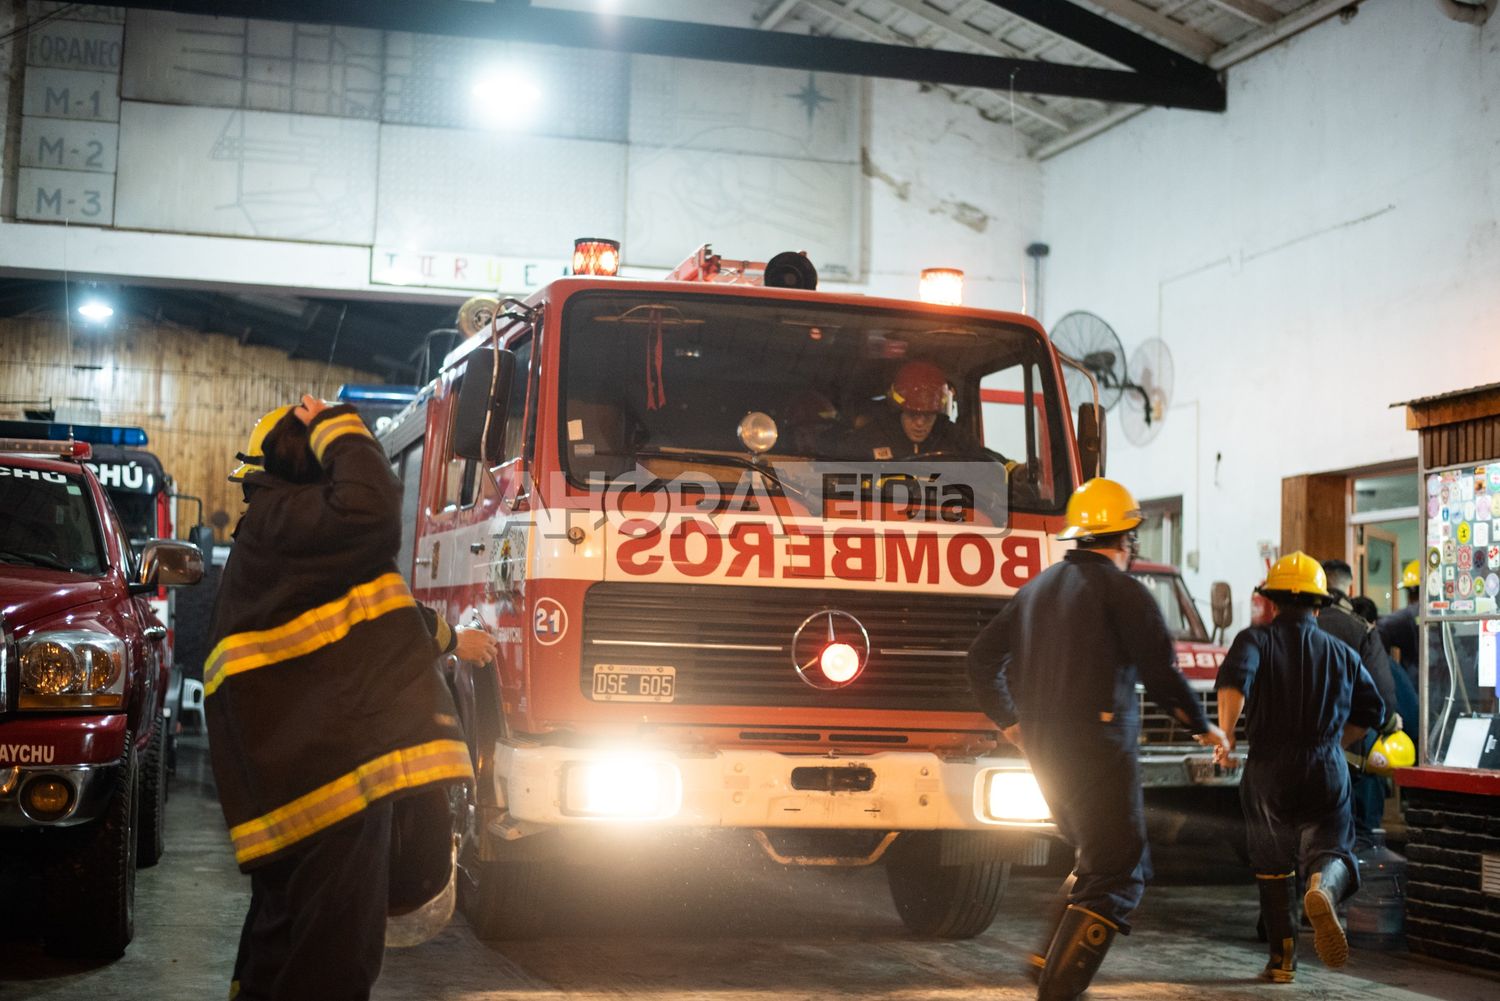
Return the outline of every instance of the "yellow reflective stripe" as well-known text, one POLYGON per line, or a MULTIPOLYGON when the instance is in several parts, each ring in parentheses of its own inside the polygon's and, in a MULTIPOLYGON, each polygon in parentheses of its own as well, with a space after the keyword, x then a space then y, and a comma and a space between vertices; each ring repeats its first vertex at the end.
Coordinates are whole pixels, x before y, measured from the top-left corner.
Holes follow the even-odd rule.
POLYGON ((443 652, 448 652, 451 644, 454 640, 455 634, 448 622, 439 614, 436 618, 436 639, 439 650, 443 652))
POLYGON ((230 833, 240 865, 275 853, 365 809, 375 801, 403 789, 415 788, 436 782, 473 778, 467 746, 459 740, 441 739, 387 753, 265 815, 233 827, 230 833))
POLYGON ((309 441, 311 449, 321 463, 326 448, 332 441, 347 434, 362 434, 368 437, 372 437, 362 421, 357 414, 349 413, 318 423, 312 430, 309 441))
POLYGON ((357 586, 338 599, 303 613, 284 625, 266 630, 232 634, 219 642, 206 660, 204 668, 205 697, 212 695, 227 678, 235 674, 304 655, 343 639, 356 624, 374 619, 399 608, 416 606, 401 574, 392 572, 357 586))

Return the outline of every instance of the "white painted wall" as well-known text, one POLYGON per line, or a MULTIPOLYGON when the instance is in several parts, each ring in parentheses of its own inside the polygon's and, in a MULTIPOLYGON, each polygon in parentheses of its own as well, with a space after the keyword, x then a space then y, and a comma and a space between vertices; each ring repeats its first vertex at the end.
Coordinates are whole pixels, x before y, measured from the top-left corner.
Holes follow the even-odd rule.
POLYGON ((870 122, 863 164, 869 205, 865 292, 907 298, 916 297, 919 272, 925 267, 956 267, 966 271, 965 302, 987 308, 1021 310, 1023 274, 1030 265, 1023 249, 1036 238, 1042 218, 1042 167, 1029 157, 1013 130, 983 119, 973 107, 958 103, 942 92, 899 81, 872 80, 867 105, 870 122))
POLYGON ((1201 599, 1214 579, 1230 580, 1237 597, 1237 625, 1246 623, 1249 591, 1262 577, 1256 541, 1280 539, 1280 478, 1415 456, 1417 439, 1389 403, 1500 380, 1500 19, 1480 29, 1446 20, 1429 0, 1366 2, 1350 23, 1331 20, 1229 71, 1229 113, 1219 116, 1153 110, 1046 163, 1042 238, 1052 246, 1043 279, 1048 325, 1071 308, 1093 310, 1113 324, 1128 350, 1148 337, 1164 337, 1176 358, 1175 401, 1157 439, 1145 448, 1131 448, 1112 414, 1110 471, 1141 496, 1184 496, 1184 550, 1201 554, 1188 583, 1201 599))

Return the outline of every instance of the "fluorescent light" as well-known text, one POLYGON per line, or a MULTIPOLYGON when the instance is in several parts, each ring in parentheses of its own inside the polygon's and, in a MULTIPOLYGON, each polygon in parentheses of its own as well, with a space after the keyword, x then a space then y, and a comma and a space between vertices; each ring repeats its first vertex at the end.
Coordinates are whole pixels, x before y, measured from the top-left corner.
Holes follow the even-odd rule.
POLYGON ((77 308, 77 312, 86 319, 93 322, 102 322, 112 317, 114 312, 113 308, 101 300, 95 299, 88 299, 77 308))
POLYGON ((542 105, 542 91, 536 82, 524 72, 512 67, 492 69, 478 77, 470 88, 474 114, 477 120, 490 128, 520 128, 530 123, 542 105))

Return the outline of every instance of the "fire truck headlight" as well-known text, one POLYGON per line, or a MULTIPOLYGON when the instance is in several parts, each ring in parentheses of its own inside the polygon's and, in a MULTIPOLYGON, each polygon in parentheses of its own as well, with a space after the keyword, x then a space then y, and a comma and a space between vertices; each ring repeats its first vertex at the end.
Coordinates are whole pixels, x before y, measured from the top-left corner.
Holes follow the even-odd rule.
POLYGON ((830 681, 841 684, 852 680, 860 669, 860 656, 848 643, 836 642, 828 645, 823 651, 820 657, 820 666, 823 673, 830 681))
POLYGON ((1050 819, 1051 814, 1034 775, 1028 770, 1010 769, 987 772, 983 778, 985 793, 982 800, 986 820, 1039 823, 1050 819))
POLYGON ((671 817, 680 809, 682 796, 681 777, 677 767, 670 762, 636 757, 620 757, 568 763, 563 770, 563 813, 570 816, 623 820, 656 820, 671 817))

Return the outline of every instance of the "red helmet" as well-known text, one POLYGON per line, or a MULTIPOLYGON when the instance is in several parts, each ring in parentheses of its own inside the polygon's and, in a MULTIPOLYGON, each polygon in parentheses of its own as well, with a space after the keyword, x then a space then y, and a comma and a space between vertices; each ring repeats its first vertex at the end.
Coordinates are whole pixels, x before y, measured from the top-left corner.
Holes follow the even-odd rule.
POLYGON ((923 361, 911 361, 906 363, 896 372, 888 393, 889 399, 903 410, 928 413, 945 413, 951 408, 951 396, 946 375, 937 365, 923 361))

